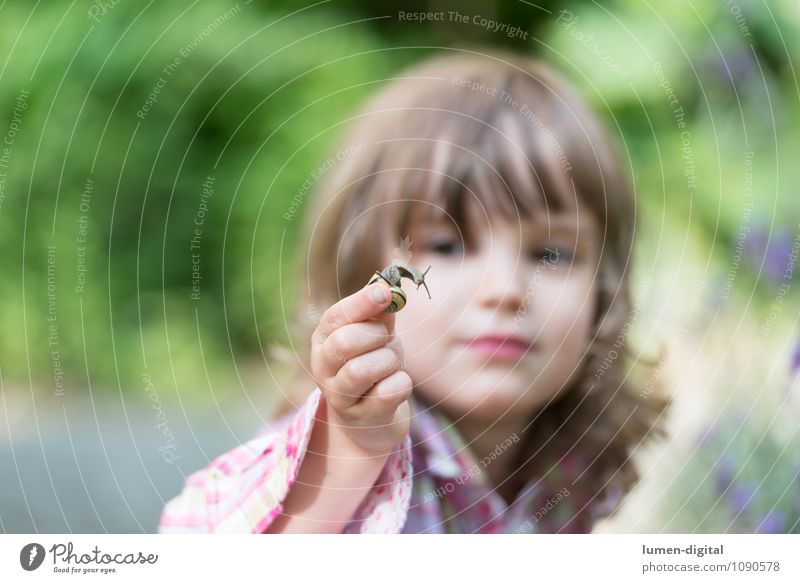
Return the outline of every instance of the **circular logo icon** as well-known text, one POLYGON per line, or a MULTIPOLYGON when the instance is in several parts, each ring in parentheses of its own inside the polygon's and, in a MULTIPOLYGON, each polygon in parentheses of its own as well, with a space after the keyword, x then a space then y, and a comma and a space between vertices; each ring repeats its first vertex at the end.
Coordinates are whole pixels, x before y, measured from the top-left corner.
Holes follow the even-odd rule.
POLYGON ((36 569, 41 565, 45 558, 45 550, 43 546, 37 543, 30 543, 23 547, 20 553, 20 563, 23 569, 27 571, 32 571, 36 569))

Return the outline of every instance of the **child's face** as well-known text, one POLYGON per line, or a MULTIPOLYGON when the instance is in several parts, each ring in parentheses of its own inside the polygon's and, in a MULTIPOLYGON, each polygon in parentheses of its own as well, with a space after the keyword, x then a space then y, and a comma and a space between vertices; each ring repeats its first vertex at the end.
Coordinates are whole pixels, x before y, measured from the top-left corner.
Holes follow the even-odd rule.
POLYGON ((426 279, 432 299, 407 280, 403 280, 410 301, 396 319, 396 330, 403 344, 407 370, 423 397, 444 408, 447 414, 494 420, 504 416, 526 417, 558 393, 577 370, 590 341, 596 305, 595 274, 599 258, 597 221, 589 211, 550 216, 550 233, 545 212, 535 219, 522 219, 521 225, 501 218, 491 220, 473 203, 467 213, 474 239, 465 246, 462 235, 448 217, 412 223, 411 239, 412 264, 421 270, 431 267, 426 279), (488 337, 513 337, 530 347, 528 351, 509 340, 503 345, 488 337))

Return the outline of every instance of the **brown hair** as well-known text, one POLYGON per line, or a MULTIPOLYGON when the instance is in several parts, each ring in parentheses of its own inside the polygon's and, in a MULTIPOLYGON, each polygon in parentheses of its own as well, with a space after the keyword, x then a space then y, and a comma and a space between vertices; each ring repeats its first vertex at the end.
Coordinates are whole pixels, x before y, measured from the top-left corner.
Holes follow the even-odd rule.
MULTIPOLYGON (((610 491, 626 493, 639 479, 629 457, 652 432, 662 433, 660 420, 669 400, 656 393, 644 395, 635 388, 630 372, 637 370, 624 336, 631 313, 629 268, 636 216, 635 198, 608 135, 578 94, 560 76, 536 60, 522 56, 461 50, 431 59, 393 79, 356 117, 333 167, 319 185, 313 207, 307 216, 303 231, 310 248, 296 275, 301 281, 293 351, 302 364, 291 398, 298 404, 314 386, 308 373, 309 343, 319 312, 364 286, 392 243, 397 244, 407 230, 413 207, 443 208, 467 235, 463 202, 475 197, 491 212, 513 219, 543 210, 551 213, 585 203, 603 225, 599 269, 599 297, 592 344, 572 385, 532 418, 512 480, 516 492, 532 475, 547 476, 568 451, 579 451, 585 461, 570 478, 569 490, 583 490, 587 508, 610 491), (612 353, 615 357, 611 366, 604 365, 612 353)), ((566 484, 549 484, 555 492, 566 484)), ((575 519, 585 524, 586 513, 575 519)))

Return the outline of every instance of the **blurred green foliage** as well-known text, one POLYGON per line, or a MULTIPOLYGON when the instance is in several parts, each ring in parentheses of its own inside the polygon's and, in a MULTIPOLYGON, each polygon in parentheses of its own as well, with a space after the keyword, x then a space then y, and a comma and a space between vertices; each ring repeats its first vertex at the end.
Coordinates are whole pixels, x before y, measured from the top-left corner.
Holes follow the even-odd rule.
MULTIPOLYGON (((648 526, 651 531, 702 533, 800 533, 800 495, 796 486, 800 480, 800 435, 796 425, 797 402, 785 401, 780 408, 766 407, 756 398, 751 406, 735 403, 719 412, 719 416, 707 425, 699 440, 689 448, 667 458, 659 473, 665 494, 653 503, 659 509, 651 515, 648 526)), ((764 387, 757 386, 750 392, 754 395, 760 395, 764 387)))
POLYGON ((165 384, 177 383, 182 392, 208 394, 207 370, 211 378, 234 381, 233 355, 258 354, 258 329, 264 341, 282 337, 282 302, 290 302, 292 289, 279 285, 279 262, 293 256, 297 223, 281 218, 298 187, 328 154, 339 121, 394 67, 370 28, 346 22, 323 10, 305 11, 284 20, 239 3, 240 11, 213 25, 233 4, 215 1, 192 5, 119 3, 96 23, 82 9, 66 12, 60 4, 45 5, 28 21, 29 5, 11 4, 0 23, 4 54, 12 56, 0 85, 2 112, 12 114, 20 90, 29 91, 21 129, 12 147, 4 203, 0 213, 3 272, 0 307, 2 368, 5 378, 25 382, 30 370, 36 384, 54 386, 51 348, 57 349, 68 386, 137 387, 145 369, 165 384), (48 246, 55 245, 55 320, 48 321, 48 246), (79 217, 85 215, 86 286, 78 293, 79 217), (199 256, 200 299, 191 299, 193 254, 199 256), (203 198, 203 184, 213 177, 213 196, 203 198), (51 325, 57 326, 57 345, 47 344, 51 325), (202 229, 198 246, 190 248, 195 228, 202 229), (81 195, 92 184, 87 208, 81 195))
MULTIPOLYGON (((267 343, 286 340, 284 319, 293 301, 290 263, 304 250, 297 233, 298 222, 282 218, 299 188, 332 152, 343 123, 386 78, 441 47, 500 46, 541 56, 573 80, 607 121, 628 160, 645 217, 640 230, 654 242, 665 236, 662 218, 684 225, 697 246, 683 255, 704 262, 707 278, 726 274, 748 200, 743 186, 746 152, 753 152, 753 222, 770 234, 780 225, 797 228, 798 83, 791 63, 797 52, 798 17, 791 7, 776 7, 777 15, 741 1, 751 36, 745 36, 728 8, 721 3, 648 5, 637 2, 542 4, 504 1, 488 7, 480 3, 242 2, 105 3, 39 3, 6 1, 0 11, 0 139, 13 124, 19 127, 9 148, 0 218, 0 370, 5 384, 52 392, 60 369, 67 389, 139 390, 144 371, 158 384, 202 400, 241 383, 240 363, 261 359, 267 343), (473 24, 399 23, 396 12, 425 9, 484 15, 528 30, 527 38, 512 38, 473 24), (207 204, 197 249, 190 246, 202 203, 207 204), (597 55, 598 45, 628 73, 622 77, 597 55), (686 115, 682 129, 667 93, 668 84, 686 115), (192 299, 194 258, 201 274, 199 299, 192 299), (684 130, 690 133, 690 153, 682 150, 684 130), (81 260, 86 284, 78 291, 81 260), (211 176, 214 194, 202 191, 211 176)), ((761 272, 771 247, 764 245, 743 263, 735 284, 743 295, 774 296, 774 283, 761 272)))

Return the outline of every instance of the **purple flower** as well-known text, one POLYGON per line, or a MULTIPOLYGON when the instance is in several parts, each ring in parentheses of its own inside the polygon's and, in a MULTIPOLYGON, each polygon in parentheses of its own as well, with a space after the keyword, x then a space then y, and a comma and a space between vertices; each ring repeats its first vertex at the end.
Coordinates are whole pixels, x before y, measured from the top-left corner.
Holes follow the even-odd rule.
POLYGON ((745 249, 755 270, 762 269, 766 277, 774 282, 785 282, 785 274, 790 262, 793 243, 793 239, 791 231, 785 227, 776 228, 773 232, 768 232, 765 226, 755 226, 749 235, 745 243, 745 249))
POLYGON ((751 257, 753 262, 757 267, 761 262, 761 258, 766 250, 767 242, 766 231, 763 226, 754 226, 744 242, 744 249, 751 257))
POLYGON ((794 373, 800 370, 800 341, 796 346, 793 354, 791 358, 790 367, 790 372, 794 373))
POLYGON ((751 481, 731 486, 726 495, 729 508, 734 515, 737 516, 747 510, 755 496, 757 490, 751 481))
POLYGON ((746 80, 750 74, 754 69, 754 63, 751 54, 746 48, 740 47, 733 47, 726 51, 725 55, 717 58, 715 65, 719 75, 734 84, 740 83, 746 80))
POLYGON ((735 472, 735 465, 731 456, 726 453, 719 461, 715 467, 714 475, 716 488, 719 492, 723 492, 731 485, 735 472))
POLYGON ((790 233, 786 229, 781 229, 770 242, 765 265, 765 269, 768 276, 775 281, 782 282, 784 279, 784 275, 789 264, 793 241, 790 233))
POLYGON ((763 518, 758 527, 756 532, 760 534, 766 534, 783 533, 786 522, 786 517, 781 513, 777 511, 771 511, 763 518))

